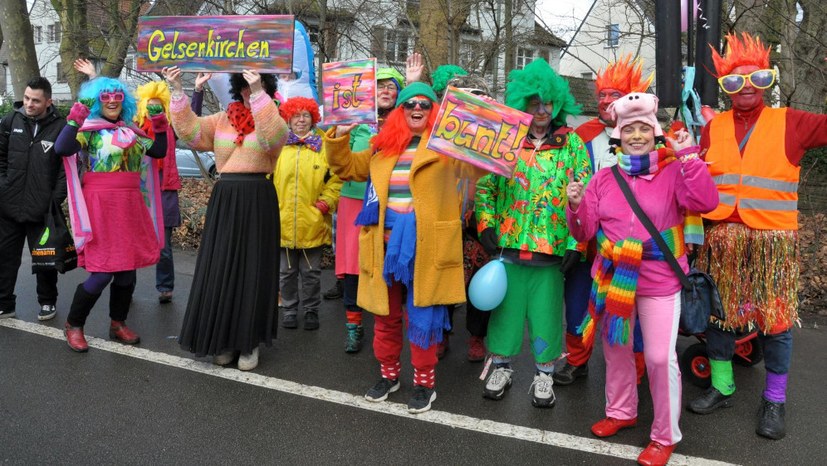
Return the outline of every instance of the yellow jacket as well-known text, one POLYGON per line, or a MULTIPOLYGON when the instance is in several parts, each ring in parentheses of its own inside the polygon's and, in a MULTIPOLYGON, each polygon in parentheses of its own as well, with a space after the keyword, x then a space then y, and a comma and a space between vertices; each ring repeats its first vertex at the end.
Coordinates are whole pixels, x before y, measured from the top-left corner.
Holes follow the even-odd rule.
MULTIPOLYGON (((485 172, 473 166, 439 154, 426 148, 428 137, 426 132, 422 137, 413 161, 409 177, 416 219, 417 239, 413 282, 414 304, 421 307, 462 303, 466 300, 464 281, 461 214, 457 191, 457 183, 460 178, 476 179, 485 172)), ((341 178, 357 181, 365 181, 369 173, 379 200, 379 224, 362 227, 359 236, 359 263, 360 271, 357 300, 359 306, 377 315, 389 315, 388 287, 383 277, 385 250, 383 235, 390 177, 399 156, 385 156, 380 152, 374 155, 370 149, 352 154, 349 147, 349 135, 335 138, 335 128, 331 128, 325 135, 325 144, 331 169, 341 178)))
POLYGON ((331 244, 332 238, 332 215, 336 208, 342 183, 341 179, 332 173, 328 164, 324 144, 319 152, 314 152, 307 145, 285 145, 277 161, 273 178, 279 201, 281 232, 280 246, 293 249, 305 249, 331 244), (316 208, 315 203, 321 199, 328 205, 330 210, 326 215, 316 208))

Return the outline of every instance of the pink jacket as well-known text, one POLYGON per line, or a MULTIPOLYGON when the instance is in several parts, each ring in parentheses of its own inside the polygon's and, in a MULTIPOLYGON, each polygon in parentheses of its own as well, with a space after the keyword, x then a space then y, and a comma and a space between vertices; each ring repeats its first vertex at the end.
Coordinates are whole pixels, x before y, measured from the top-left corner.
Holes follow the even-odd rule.
MULTIPOLYGON (((668 165, 656 176, 651 175, 632 177, 621 171, 641 207, 660 232, 683 223, 686 210, 704 213, 714 210, 718 204, 718 192, 704 162, 699 159, 691 159, 685 163, 675 162, 668 165)), ((577 241, 587 241, 594 237, 600 227, 612 243, 630 237, 647 240, 650 236, 627 202, 610 169, 606 168, 599 171, 589 182, 583 199, 576 212, 572 211, 570 205, 566 207, 567 221, 571 234, 577 241)), ((636 293, 641 296, 664 296, 676 293, 681 287, 679 280, 666 261, 643 260, 636 293)), ((677 258, 684 271, 688 271, 686 255, 677 258)), ((598 260, 592 265, 592 277, 596 271, 598 260)))

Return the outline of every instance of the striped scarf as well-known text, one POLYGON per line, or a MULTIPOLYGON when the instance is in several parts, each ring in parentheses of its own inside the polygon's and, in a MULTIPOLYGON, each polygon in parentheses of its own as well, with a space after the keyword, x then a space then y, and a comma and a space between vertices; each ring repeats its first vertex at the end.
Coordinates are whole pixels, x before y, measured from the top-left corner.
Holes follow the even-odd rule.
POLYGON ((620 148, 617 148, 615 152, 618 159, 618 166, 630 176, 649 175, 655 175, 663 167, 676 160, 674 151, 662 146, 647 154, 641 155, 629 155, 623 154, 620 148))
MULTIPOLYGON (((603 329, 610 344, 627 344, 630 332, 630 318, 634 307, 637 284, 642 260, 651 260, 662 261, 666 259, 653 239, 643 241, 631 237, 612 243, 601 229, 597 232, 598 252, 598 265, 593 281, 588 304, 588 314, 578 328, 578 333, 583 336, 584 344, 592 346, 597 326, 604 313, 608 314, 603 329)), ((678 225, 660 233, 676 258, 685 254, 685 248, 682 225, 678 225)))

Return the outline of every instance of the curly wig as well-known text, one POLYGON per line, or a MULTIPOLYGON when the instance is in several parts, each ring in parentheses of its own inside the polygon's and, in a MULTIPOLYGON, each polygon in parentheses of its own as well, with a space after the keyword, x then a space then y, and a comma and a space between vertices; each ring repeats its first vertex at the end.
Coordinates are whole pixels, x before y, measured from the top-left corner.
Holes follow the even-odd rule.
POLYGON ((725 55, 721 56, 715 48, 710 44, 712 51, 712 58, 718 77, 730 74, 732 70, 740 66, 751 65, 756 66, 761 69, 766 69, 770 68, 770 60, 769 62, 770 49, 764 45, 759 37, 750 35, 750 34, 742 31, 740 40, 735 33, 726 34, 725 38, 726 44, 725 55))
MULTIPOLYGON (((233 73, 230 77, 230 94, 233 100, 243 102, 243 98, 241 94, 242 89, 249 86, 242 73, 233 73)), ((278 89, 275 75, 262 72, 261 77, 262 88, 271 98, 275 98, 275 95, 278 89)))
POLYGON ((90 117, 97 118, 101 117, 102 104, 99 97, 102 92, 122 92, 124 97, 120 119, 131 124, 137 112, 137 108, 136 101, 132 93, 128 91, 126 85, 117 79, 106 77, 98 77, 83 84, 78 94, 78 99, 93 99, 94 103, 90 110, 90 117))
POLYGON ((628 94, 634 92, 646 92, 654 78, 654 73, 650 74, 648 78, 642 79, 642 59, 631 60, 633 55, 629 54, 622 57, 615 62, 608 65, 605 70, 598 72, 595 91, 598 93, 604 89, 615 89, 624 94, 628 94))
POLYGON ((579 115, 581 111, 581 107, 570 93, 568 82, 554 71, 545 59, 538 58, 527 65, 521 70, 514 70, 509 73, 506 93, 505 104, 510 107, 521 111, 525 111, 531 98, 538 97, 544 103, 551 102, 553 106, 551 118, 553 126, 565 126, 567 117, 579 115))
POLYGON ((170 119, 169 108, 171 94, 167 84, 159 81, 151 81, 137 88, 135 92, 137 99, 137 113, 135 117, 135 122, 141 127, 149 116, 147 108, 148 102, 153 99, 160 99, 164 112, 168 120, 170 119))
POLYGON ((310 113, 313 127, 320 121, 320 115, 317 102, 313 99, 305 97, 292 97, 279 106, 279 113, 285 121, 289 123, 290 118, 301 111, 306 111, 310 113))
MULTIPOLYGON (((404 113, 403 107, 399 106, 389 113, 379 133, 370 140, 374 151, 378 152, 382 152, 384 156, 395 156, 403 153, 410 143, 414 136, 407 124, 404 113)), ((436 121, 438 110, 434 107, 429 114, 425 133, 430 133, 436 121)))
POLYGON ((437 66, 432 74, 433 88, 434 92, 440 95, 444 92, 447 87, 449 81, 456 76, 463 76, 468 75, 468 72, 464 69, 456 65, 448 64, 437 66))

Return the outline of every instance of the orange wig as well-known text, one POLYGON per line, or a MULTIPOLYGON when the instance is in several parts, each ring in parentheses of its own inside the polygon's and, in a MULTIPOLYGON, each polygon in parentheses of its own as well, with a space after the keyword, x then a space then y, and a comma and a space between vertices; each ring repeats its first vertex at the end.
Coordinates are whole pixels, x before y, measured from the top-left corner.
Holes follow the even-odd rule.
POLYGON ((321 120, 317 102, 311 98, 301 97, 294 97, 289 99, 279 106, 279 113, 285 121, 289 123, 290 118, 301 111, 307 111, 311 116, 313 127, 321 120))
POLYGON ((726 45, 725 55, 722 57, 715 48, 710 44, 712 51, 712 58, 718 77, 730 74, 732 70, 740 66, 751 65, 756 66, 760 69, 766 69, 770 68, 770 60, 769 62, 770 49, 764 45, 759 37, 750 35, 749 33, 743 32, 741 34, 742 39, 738 38, 737 34, 731 33, 725 36, 726 45))
POLYGON ((615 89, 625 94, 636 92, 645 92, 649 87, 654 78, 654 74, 650 74, 648 78, 642 79, 642 62, 640 58, 632 60, 632 54, 627 54, 615 62, 608 65, 604 71, 598 73, 596 81, 596 92, 598 93, 604 89, 615 89))
MULTIPOLYGON (((401 154, 405 151, 414 135, 409 128, 406 121, 403 108, 400 105, 389 113, 381 129, 377 135, 372 138, 371 142, 374 152, 381 152, 386 156, 393 156, 401 154)), ((428 118, 425 133, 429 133, 435 124, 438 111, 438 107, 433 107, 430 112, 428 118)), ((427 135, 423 133, 423 138, 427 135)))

